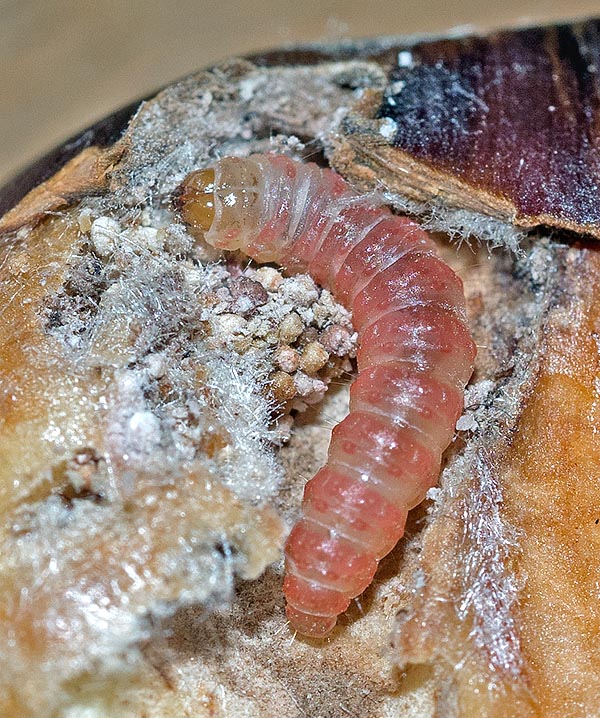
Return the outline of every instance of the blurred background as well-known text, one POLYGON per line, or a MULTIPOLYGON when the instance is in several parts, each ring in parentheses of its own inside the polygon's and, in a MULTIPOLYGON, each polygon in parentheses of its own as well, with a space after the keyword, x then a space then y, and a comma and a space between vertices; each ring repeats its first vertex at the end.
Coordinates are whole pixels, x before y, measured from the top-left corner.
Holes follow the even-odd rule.
POLYGON ((457 26, 470 25, 482 29, 600 14, 600 0, 455 0, 339 0, 260 0, 217 3, 195 0, 0 0, 0 184, 46 150, 123 104, 147 94, 182 75, 229 56, 294 43, 391 34, 438 33, 457 26))

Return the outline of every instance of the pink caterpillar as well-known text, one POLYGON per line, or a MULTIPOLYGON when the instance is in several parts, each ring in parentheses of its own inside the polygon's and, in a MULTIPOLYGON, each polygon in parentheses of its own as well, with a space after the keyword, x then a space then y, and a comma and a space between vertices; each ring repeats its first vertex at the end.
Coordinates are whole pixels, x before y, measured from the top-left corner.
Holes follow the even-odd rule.
POLYGON ((476 350, 467 328, 462 281, 437 255, 434 243, 415 223, 363 198, 334 171, 274 154, 260 154, 244 158, 223 158, 212 168, 190 173, 180 188, 178 202, 185 222, 214 247, 241 251, 258 262, 275 262, 293 273, 307 272, 352 311, 354 326, 359 335, 358 376, 350 390, 350 412, 333 431, 326 465, 305 486, 302 517, 293 528, 286 545, 286 575, 284 583, 288 620, 300 634, 322 638, 334 628, 339 614, 371 583, 380 559, 392 549, 403 534, 408 510, 421 502, 439 475, 442 452, 448 446, 463 405, 463 390, 472 372, 476 350))

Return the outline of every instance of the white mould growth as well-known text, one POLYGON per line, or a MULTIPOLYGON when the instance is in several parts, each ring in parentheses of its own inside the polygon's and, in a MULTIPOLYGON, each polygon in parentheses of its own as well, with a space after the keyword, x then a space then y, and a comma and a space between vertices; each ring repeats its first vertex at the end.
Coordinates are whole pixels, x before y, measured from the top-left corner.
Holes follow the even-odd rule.
POLYGON ((396 123, 392 118, 386 118, 380 123, 379 132, 386 140, 391 141, 396 134, 398 128, 396 123))
POLYGON ((500 219, 468 210, 445 206, 441 203, 427 202, 417 202, 392 192, 386 192, 385 197, 398 211, 418 215, 421 219, 424 228, 433 232, 443 232, 449 234, 459 245, 472 237, 484 241, 490 249, 502 247, 507 249, 518 256, 522 256, 523 251, 521 246, 526 236, 526 232, 500 219))
POLYGON ((267 383, 267 367, 257 363, 247 356, 242 356, 234 362, 226 357, 208 357, 205 364, 207 371, 207 388, 210 392, 215 412, 230 437, 229 449, 218 463, 218 474, 220 481, 242 499, 259 503, 275 493, 283 477, 282 469, 272 450, 274 439, 271 429, 272 419, 272 405, 261 390, 267 383))
POLYGON ((459 619, 464 621, 470 616, 474 617, 471 634, 475 646, 487 657, 492 671, 503 678, 509 675, 516 685, 523 680, 521 671, 522 659, 518 634, 513 609, 518 599, 520 587, 515 577, 506 571, 506 563, 518 545, 518 534, 501 516, 502 491, 497 476, 497 467, 480 451, 475 464, 480 483, 477 491, 473 491, 465 502, 463 521, 470 535, 464 541, 475 539, 482 548, 479 552, 465 552, 464 583, 463 599, 456 609, 459 619))
MULTIPOLYGON (((113 253, 119 244, 119 236, 121 229, 120 224, 114 219, 108 216, 102 216, 94 220, 90 228, 90 237, 95 250, 101 258, 107 257, 113 253)), ((80 221, 80 226, 85 234, 83 227, 88 226, 80 221)), ((84 216, 89 219, 91 213, 87 211, 84 216)))
POLYGON ((71 259, 65 286, 54 295, 46 310, 47 330, 57 338, 77 363, 111 372, 106 454, 111 463, 120 467, 117 492, 126 497, 134 491, 135 472, 145 468, 176 471, 181 462, 202 460, 218 481, 241 499, 260 506, 276 492, 283 475, 273 447, 290 433, 285 413, 320 401, 331 379, 351 369, 347 356, 353 356, 357 344, 349 313, 306 275, 286 277, 274 267, 255 267, 242 257, 213 262, 203 247, 191 243, 182 226, 171 222, 168 213, 147 208, 133 217, 127 212, 118 219, 105 213, 94 219, 93 208, 88 208, 78 249, 71 259), (271 374, 276 370, 283 372, 300 401, 271 390, 271 374), (210 434, 212 444, 224 444, 207 452, 204 447, 210 434))

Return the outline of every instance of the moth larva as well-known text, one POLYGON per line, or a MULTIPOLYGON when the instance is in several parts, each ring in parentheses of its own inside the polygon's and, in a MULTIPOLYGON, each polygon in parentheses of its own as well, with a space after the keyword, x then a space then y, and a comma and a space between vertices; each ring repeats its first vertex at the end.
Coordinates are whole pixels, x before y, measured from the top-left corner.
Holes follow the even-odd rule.
POLYGON ((423 500, 428 489, 437 482, 442 453, 451 440, 463 403, 463 391, 472 371, 476 350, 466 325, 464 295, 461 280, 437 255, 434 243, 417 224, 362 196, 333 171, 275 154, 259 154, 244 158, 224 157, 211 168, 190 173, 180 187, 178 201, 184 221, 210 244, 218 248, 241 251, 258 262, 275 262, 291 273, 307 272, 351 311, 359 337, 358 376, 350 389, 350 414, 333 430, 327 462, 305 486, 302 518, 294 525, 286 545, 286 576, 284 582, 288 619, 300 634, 322 638, 334 628, 339 614, 370 584, 378 564, 402 536, 408 511, 423 500))

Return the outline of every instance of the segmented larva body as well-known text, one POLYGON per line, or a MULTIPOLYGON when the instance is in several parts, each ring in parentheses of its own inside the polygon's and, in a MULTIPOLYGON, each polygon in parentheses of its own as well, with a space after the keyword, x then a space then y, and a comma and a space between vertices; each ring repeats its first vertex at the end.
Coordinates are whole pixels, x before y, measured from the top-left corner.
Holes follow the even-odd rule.
POLYGON ((403 535, 408 510, 421 502, 438 479, 442 453, 450 442, 463 405, 463 390, 472 372, 476 350, 466 325, 462 280, 438 257, 434 243, 415 223, 363 198, 334 171, 272 153, 240 158, 222 158, 213 168, 190 173, 180 188, 178 201, 185 222, 213 246, 229 250, 239 250, 258 262, 275 262, 291 273, 307 272, 350 310, 359 339, 357 356, 358 376, 350 388, 350 414, 333 429, 327 462, 305 486, 302 517, 292 529, 285 548, 286 572, 284 587, 288 620, 300 634, 322 638, 334 628, 339 614, 371 583, 378 564, 403 535))

